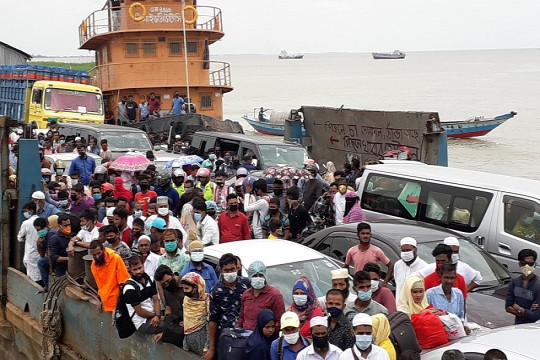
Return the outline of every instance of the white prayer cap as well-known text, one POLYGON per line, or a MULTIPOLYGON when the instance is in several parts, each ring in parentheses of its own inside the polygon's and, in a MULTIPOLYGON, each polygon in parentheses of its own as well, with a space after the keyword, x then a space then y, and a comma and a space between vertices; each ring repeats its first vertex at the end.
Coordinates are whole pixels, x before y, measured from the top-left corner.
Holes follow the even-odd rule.
POLYGON ((373 324, 371 316, 365 313, 360 313, 356 315, 355 315, 352 321, 352 325, 353 327, 362 325, 366 325, 373 326, 373 324))
POLYGON ((446 237, 444 240, 444 244, 448 245, 449 246, 460 246, 458 239, 455 237, 446 237))
POLYGON ((349 274, 348 275, 348 270, 345 268, 340 268, 342 269, 331 270, 332 280, 337 279, 343 279, 348 278, 349 274))
POLYGON ((312 328, 315 326, 323 326, 328 327, 328 320, 326 317, 320 316, 314 316, 310 321, 310 327, 312 328))
POLYGON ((115 209, 115 207, 110 207, 106 209, 106 214, 107 218, 109 216, 113 216, 113 213, 115 209))
POLYGON ((41 200, 45 200, 45 194, 41 191, 36 191, 32 193, 31 197, 32 199, 41 200))
POLYGON ((410 237, 405 237, 401 239, 400 244, 401 246, 406 245, 411 245, 415 247, 417 246, 417 242, 414 238, 410 237))

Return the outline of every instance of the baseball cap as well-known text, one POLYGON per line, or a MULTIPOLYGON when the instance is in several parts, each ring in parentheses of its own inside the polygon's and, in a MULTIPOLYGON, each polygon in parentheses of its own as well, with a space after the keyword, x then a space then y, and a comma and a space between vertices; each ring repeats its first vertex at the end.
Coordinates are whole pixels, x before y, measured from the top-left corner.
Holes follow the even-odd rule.
POLYGON ((286 311, 281 317, 281 322, 280 320, 281 325, 281 329, 283 329, 287 327, 299 327, 300 325, 300 321, 298 315, 295 313, 290 311, 286 311))
POLYGON ((155 218, 152 223, 151 226, 156 228, 159 230, 166 230, 166 223, 164 219, 160 218, 155 218))

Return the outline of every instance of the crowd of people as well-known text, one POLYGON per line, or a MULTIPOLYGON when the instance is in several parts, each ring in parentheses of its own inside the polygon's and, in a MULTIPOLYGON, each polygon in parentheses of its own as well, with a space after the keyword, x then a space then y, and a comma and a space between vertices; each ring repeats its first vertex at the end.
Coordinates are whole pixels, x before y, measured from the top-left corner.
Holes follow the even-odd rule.
MULTIPOLYGON (((451 236, 432 250, 433 259, 421 259, 418 255, 416 239, 404 236, 401 242, 401 259, 393 263, 380 248, 371 243, 371 226, 365 220, 356 191, 362 171, 359 161, 354 159, 350 166, 338 171, 329 162, 326 174, 321 175, 314 161, 308 160, 304 166, 310 177, 289 183, 275 178, 270 192, 268 180, 250 175, 249 158, 242 164, 232 162, 234 154, 211 150, 202 164, 185 165, 161 172, 152 163, 144 171, 133 173, 116 172, 106 166, 107 156, 99 166, 87 153, 90 145, 80 143, 73 146, 78 155, 68 170, 61 162, 53 164, 54 174, 42 160, 42 190, 35 191, 23 209, 24 219, 17 238, 25 245, 23 262, 29 277, 47 289, 53 276, 64 276, 69 261, 76 251, 88 251, 93 257, 91 270, 98 288, 100 311, 110 312, 113 320, 119 317, 118 303, 121 298, 138 334, 152 335, 154 343, 167 342, 203 356, 205 360, 221 358, 220 345, 232 340, 231 331, 240 327, 246 342, 242 352, 246 359, 419 359, 419 350, 433 348, 470 333, 467 321, 466 299, 469 292, 480 284, 483 275, 459 259, 459 241, 451 236), (359 244, 346 253, 346 268, 331 271, 332 289, 318 298, 311 280, 300 274, 297 282, 289 285, 293 301, 289 306, 267 276, 263 253, 260 260, 244 265, 238 256, 229 253, 221 256, 217 269, 205 262, 205 248, 222 243, 268 238, 299 241, 317 216, 325 219, 325 226, 356 222, 359 244), (403 312, 410 320, 413 336, 409 343, 399 343, 392 335, 393 318, 403 312), (394 279, 395 293, 386 286, 394 279), (354 269, 351 283, 348 268, 354 269)), ((537 253, 527 248, 518 254, 522 274, 510 283, 505 310, 516 316, 516 323, 536 322, 539 318, 540 283, 534 273, 537 253)), ((10 153, 12 171, 19 167, 15 142, 10 153)), ((485 359, 507 359, 498 349, 485 354, 485 359)), ((43 143, 53 144, 60 141, 55 131, 43 138, 43 143)), ((450 351, 442 359, 462 359, 457 351, 450 351)), ((108 150, 102 146, 99 155, 108 150)))

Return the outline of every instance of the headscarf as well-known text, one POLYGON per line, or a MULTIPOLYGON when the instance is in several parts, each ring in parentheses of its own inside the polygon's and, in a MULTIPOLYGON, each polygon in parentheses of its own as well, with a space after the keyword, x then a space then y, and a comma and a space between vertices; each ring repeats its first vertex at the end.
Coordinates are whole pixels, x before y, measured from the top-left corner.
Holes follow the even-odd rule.
POLYGON ((116 177, 114 181, 114 188, 113 195, 115 199, 118 199, 118 197, 122 196, 126 198, 128 203, 130 202, 133 196, 132 192, 124 188, 124 180, 120 177, 116 177))
POLYGON ((257 316, 257 323, 255 329, 248 339, 245 351, 246 359, 269 360, 271 359, 270 354, 270 348, 272 341, 278 337, 278 331, 277 329, 271 337, 266 337, 263 332, 263 329, 270 320, 276 321, 274 313, 268 309, 262 309, 257 316))
POLYGON ((366 218, 360 206, 358 195, 354 192, 348 192, 345 196, 345 209, 343 222, 348 223, 364 221, 366 218))
POLYGON ((372 329, 374 344, 379 346, 380 344, 388 339, 391 333, 391 328, 389 322, 387 318, 384 314, 377 314, 371 316, 373 322, 372 329))
POLYGON ((297 314, 300 320, 301 327, 307 321, 311 319, 312 315, 315 310, 319 305, 318 300, 316 296, 312 285, 310 281, 304 275, 294 284, 292 293, 299 289, 303 290, 305 294, 307 294, 308 301, 305 307, 300 308, 293 302, 290 306, 287 311, 291 311, 297 314))
POLYGON ((58 215, 52 215, 50 216, 49 216, 47 220, 48 220, 48 224, 51 229, 59 230, 58 225, 57 218, 58 220, 58 215))
POLYGON ((205 292, 205 280, 198 274, 194 272, 189 272, 182 277, 181 282, 194 287, 198 295, 191 297, 185 296, 183 301, 184 323, 184 334, 189 334, 197 331, 203 328, 207 324, 209 298, 205 292))
POLYGON ((324 180, 329 184, 335 182, 334 173, 336 170, 336 168, 333 162, 332 161, 328 161, 325 166, 326 170, 327 170, 324 176, 324 180))
POLYGON ((414 289, 421 288, 425 289, 424 282, 423 278, 415 277, 410 277, 406 279, 406 280, 398 299, 397 306, 397 310, 407 313, 409 316, 413 314, 417 314, 421 312, 426 309, 429 305, 425 293, 423 298, 421 304, 416 304, 413 299, 411 291, 414 289))

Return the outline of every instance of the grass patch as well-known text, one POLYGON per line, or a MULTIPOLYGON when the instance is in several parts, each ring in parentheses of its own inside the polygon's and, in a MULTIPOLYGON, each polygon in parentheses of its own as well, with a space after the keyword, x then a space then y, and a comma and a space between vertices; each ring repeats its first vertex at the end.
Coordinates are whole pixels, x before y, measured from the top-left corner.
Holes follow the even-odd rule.
POLYGON ((37 62, 32 61, 27 64, 34 65, 39 65, 43 66, 56 67, 69 69, 85 71, 88 71, 95 67, 95 62, 81 63, 73 63, 59 62, 35 61, 37 62))

